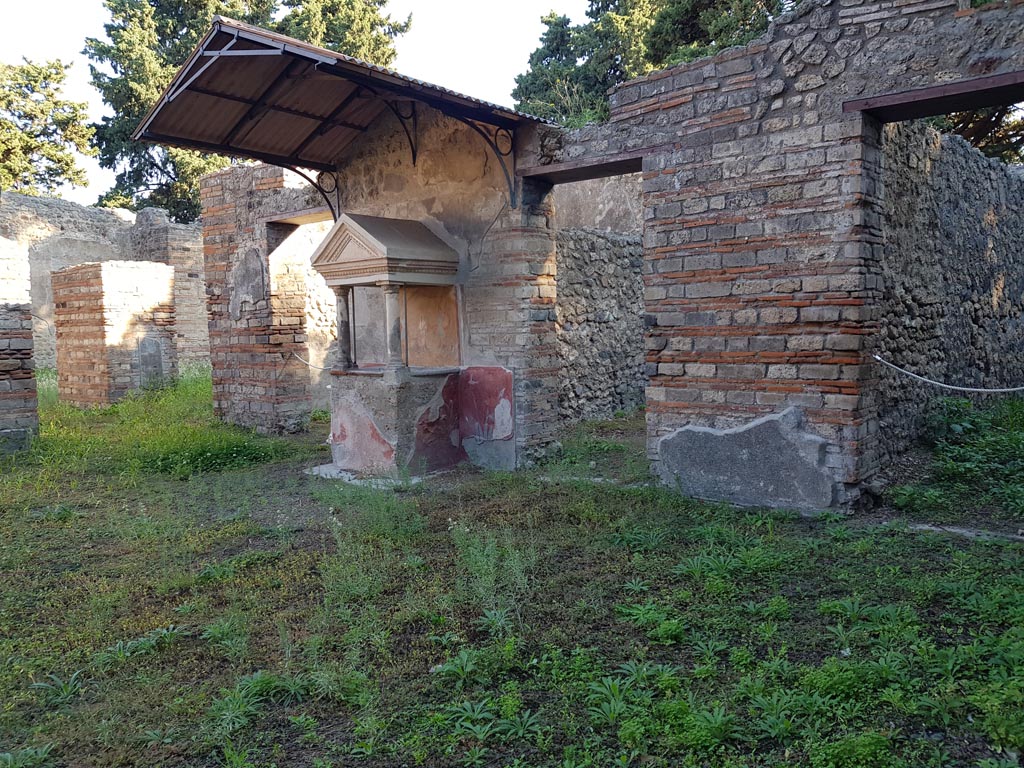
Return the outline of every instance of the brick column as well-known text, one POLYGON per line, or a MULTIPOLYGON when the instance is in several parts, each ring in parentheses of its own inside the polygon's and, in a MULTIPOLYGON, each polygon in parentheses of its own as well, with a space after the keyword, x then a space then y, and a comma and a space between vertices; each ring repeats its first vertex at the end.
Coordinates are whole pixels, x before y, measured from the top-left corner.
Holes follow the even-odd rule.
POLYGON ((173 267, 155 262, 112 261, 68 267, 52 274, 57 342, 58 389, 61 401, 81 407, 112 404, 132 391, 176 376, 177 370, 173 267))
MULTIPOLYGON (((205 177, 201 182, 202 218, 215 411, 222 420, 268 433, 290 432, 302 427, 312 407, 309 370, 301 360, 310 360, 306 329, 309 259, 311 252, 293 253, 281 247, 296 226, 268 223, 270 217, 296 207, 294 198, 307 198, 303 191, 288 188, 283 170, 269 166, 234 167, 205 177), (276 196, 288 192, 287 201, 276 196)), ((310 195, 306 207, 316 204, 310 195)))
POLYGON ((528 463, 552 441, 559 427, 558 393, 561 364, 557 342, 556 315, 556 243, 554 227, 554 211, 549 185, 527 179, 523 184, 519 209, 505 211, 496 222, 483 244, 482 252, 465 288, 465 315, 469 323, 469 364, 499 364, 513 370, 514 379, 514 412, 517 466, 528 463))
POLYGON ((28 253, 10 241, 0 237, 0 455, 26 448, 38 427, 36 384, 34 373, 32 323, 30 297, 30 279, 28 253))

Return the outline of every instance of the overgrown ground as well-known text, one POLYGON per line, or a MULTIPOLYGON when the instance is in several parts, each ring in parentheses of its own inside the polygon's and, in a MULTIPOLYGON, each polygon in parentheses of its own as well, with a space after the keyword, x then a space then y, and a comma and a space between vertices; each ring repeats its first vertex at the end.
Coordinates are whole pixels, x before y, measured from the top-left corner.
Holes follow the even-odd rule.
MULTIPOLYGON (((694 502, 637 483, 644 471, 633 418, 577 429, 557 463, 513 476, 466 472, 394 494, 305 477, 300 469, 326 461, 315 434, 288 441, 257 438, 216 424, 209 409, 209 381, 198 378, 103 412, 86 415, 45 402, 43 434, 30 456, 0 466, 0 753, 0 766, 546 766, 809 766, 820 768, 895 766, 1015 766, 1024 741, 1024 544, 975 540, 830 517, 815 519, 694 502), (572 478, 613 475, 628 483, 617 486, 572 478)), ((1018 402, 986 415, 950 420, 933 479, 895 496, 913 518, 958 510, 958 522, 1018 519, 1024 413, 1018 402), (954 468, 980 454, 985 467, 968 474, 954 468), (941 491, 944 506, 913 502, 941 491)))

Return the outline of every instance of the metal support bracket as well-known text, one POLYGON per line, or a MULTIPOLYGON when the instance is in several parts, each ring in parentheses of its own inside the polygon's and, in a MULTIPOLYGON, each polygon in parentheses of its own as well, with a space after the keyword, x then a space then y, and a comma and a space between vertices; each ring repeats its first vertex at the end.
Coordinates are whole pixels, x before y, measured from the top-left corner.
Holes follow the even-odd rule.
POLYGON ((407 138, 411 152, 413 166, 416 166, 418 151, 418 117, 415 101, 405 102, 408 106, 407 110, 403 111, 401 102, 388 100, 383 101, 399 122, 407 138))
POLYGON ((467 118, 459 117, 457 119, 471 128, 482 137, 498 161, 503 172, 509 189, 509 208, 514 209, 519 208, 519 203, 514 172, 514 137, 510 129, 491 125, 467 118))
POLYGON ((338 175, 336 171, 320 171, 314 179, 303 170, 292 166, 287 167, 307 181, 323 198, 335 222, 339 219, 341 211, 340 197, 341 195, 338 175))
POLYGON ((182 93, 184 92, 197 80, 221 57, 231 55, 233 47, 238 40, 238 33, 236 32, 223 48, 216 51, 204 51, 202 55, 208 59, 202 65, 187 81, 172 92, 167 93, 163 99, 164 103, 170 103, 182 93))

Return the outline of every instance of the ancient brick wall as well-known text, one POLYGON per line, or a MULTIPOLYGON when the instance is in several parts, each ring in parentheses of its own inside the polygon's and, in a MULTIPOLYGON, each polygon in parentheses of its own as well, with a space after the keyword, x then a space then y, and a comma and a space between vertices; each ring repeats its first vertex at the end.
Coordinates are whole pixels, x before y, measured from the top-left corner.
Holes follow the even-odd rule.
POLYGON ((692 493, 748 503, 776 503, 811 509, 856 500, 860 484, 879 469, 879 370, 868 354, 879 325, 882 290, 882 169, 879 126, 871 117, 841 110, 845 100, 946 81, 1024 69, 1024 14, 1019 5, 995 5, 975 11, 961 10, 956 0, 914 1, 901 3, 815 0, 783 16, 761 40, 707 59, 681 65, 620 86, 611 96, 612 122, 559 137, 541 133, 524 165, 554 161, 594 161, 619 153, 643 151, 645 225, 647 337, 649 452, 664 481, 692 493), (736 444, 736 460, 721 462, 707 446, 719 439, 736 444), (742 459, 756 443, 758 456, 787 457, 776 464, 742 459), (761 420, 788 412, 783 420, 761 420))
POLYGON ((607 417, 620 410, 633 410, 643 404, 646 379, 644 364, 643 252, 639 235, 625 235, 586 229, 563 229, 558 232, 557 249, 556 312, 559 350, 562 358, 559 392, 560 417, 567 420, 607 417))
POLYGON ((106 405, 116 402, 130 392, 158 383, 177 374, 174 292, 174 267, 154 262, 104 262, 65 268, 52 274, 57 345, 58 394, 61 401, 80 407, 106 405))
POLYGON ((262 165, 231 168, 205 177, 201 185, 204 250, 215 411, 227 421, 267 432, 289 432, 303 427, 312 407, 310 369, 299 359, 310 360, 306 329, 307 305, 306 266, 300 266, 288 243, 301 225, 280 221, 293 214, 318 208, 321 204, 316 192, 282 169, 262 165))
MULTIPOLYGON (((920 375, 959 386, 990 388, 1024 386, 1024 172, 985 157, 959 137, 943 136, 922 124, 887 125, 884 135, 884 247, 882 253, 883 296, 877 354, 920 375)), ((880 371, 880 436, 884 458, 899 454, 920 432, 926 415, 944 393, 884 367, 880 371)))
POLYGON ((209 364, 209 341, 203 251, 200 227, 195 224, 184 225, 170 222, 163 209, 148 208, 138 212, 134 225, 126 232, 126 240, 122 251, 124 259, 156 262, 168 264, 174 269, 175 347, 177 360, 181 366, 209 364))
POLYGON ((30 276, 23 249, 16 243, 4 237, 0 237, 0 455, 25 448, 38 428, 36 385, 34 373, 32 327, 30 296, 30 276))
MULTIPOLYGON (((340 168, 344 211, 421 221, 461 255, 459 280, 462 285, 462 360, 466 366, 499 366, 514 371, 516 454, 496 462, 511 465, 527 461, 551 441, 558 425, 558 396, 560 361, 555 322, 555 208, 548 189, 526 183, 518 208, 509 207, 509 190, 498 163, 480 137, 467 126, 421 106, 417 130, 418 156, 413 167, 405 133, 393 118, 355 146, 340 168)), ((491 446, 506 451, 505 442, 491 446)))
POLYGON ((137 260, 167 263, 175 267, 175 292, 182 320, 177 341, 178 353, 183 362, 206 363, 208 359, 208 342, 201 234, 198 225, 172 224, 161 209, 145 209, 136 214, 124 210, 87 207, 59 199, 27 196, 6 191, 0 198, 0 235, 18 244, 30 269, 35 358, 38 366, 52 368, 56 365, 54 313, 50 276, 52 272, 70 266, 114 260, 137 260))

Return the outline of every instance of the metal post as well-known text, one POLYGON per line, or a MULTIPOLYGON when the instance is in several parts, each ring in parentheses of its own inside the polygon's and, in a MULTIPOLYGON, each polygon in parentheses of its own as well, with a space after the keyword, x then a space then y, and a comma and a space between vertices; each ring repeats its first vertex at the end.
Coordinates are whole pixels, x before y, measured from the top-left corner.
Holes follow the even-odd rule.
POLYGON ((352 294, 352 289, 348 286, 335 286, 334 290, 337 301, 337 337, 339 354, 338 359, 338 369, 347 370, 353 367, 350 310, 350 301, 352 294))

